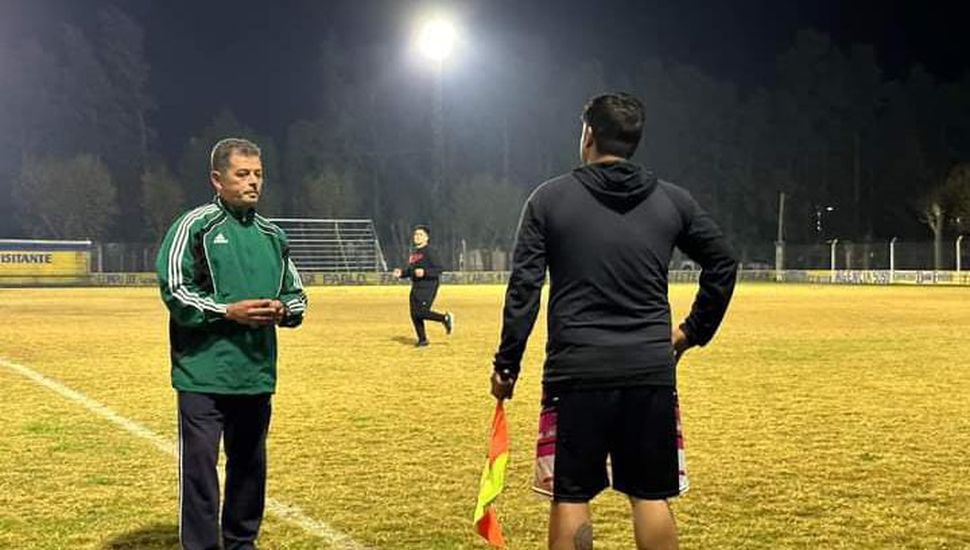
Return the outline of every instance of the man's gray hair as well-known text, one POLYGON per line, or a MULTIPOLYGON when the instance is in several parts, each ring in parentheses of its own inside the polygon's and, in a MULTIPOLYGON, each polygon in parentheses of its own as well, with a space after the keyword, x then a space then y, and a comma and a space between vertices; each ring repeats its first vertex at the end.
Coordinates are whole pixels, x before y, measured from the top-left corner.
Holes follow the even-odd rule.
POLYGON ((241 138, 224 138, 216 143, 212 149, 210 156, 210 170, 222 172, 229 166, 229 159, 234 152, 246 156, 261 156, 261 150, 256 144, 249 140, 241 138))

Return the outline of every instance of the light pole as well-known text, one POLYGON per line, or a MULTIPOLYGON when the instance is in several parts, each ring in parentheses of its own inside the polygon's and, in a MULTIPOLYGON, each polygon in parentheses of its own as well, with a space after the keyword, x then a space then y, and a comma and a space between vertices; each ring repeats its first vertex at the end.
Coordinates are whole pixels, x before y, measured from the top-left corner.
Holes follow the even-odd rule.
POLYGON ((432 119, 432 145, 434 157, 433 162, 432 191, 434 200, 439 195, 444 173, 444 123, 443 100, 443 64, 452 53, 456 44, 457 32, 455 26, 447 20, 439 17, 430 19, 424 22, 418 34, 417 45, 420 54, 431 63, 434 73, 434 85, 432 119))
POLYGON ((826 206, 816 205, 815 212, 816 216, 816 220, 815 229, 819 237, 824 239, 823 228, 823 213, 830 213, 836 210, 835 206, 828 205, 826 206))
MULTIPOLYGON (((416 45, 419 55, 430 64, 434 74, 434 84, 432 108, 432 160, 431 195, 430 199, 431 215, 430 220, 432 224, 437 224, 436 218, 441 215, 443 199, 442 194, 446 166, 445 157, 445 140, 443 94, 443 66, 447 59, 452 56, 457 40, 456 26, 442 16, 426 19, 420 26, 416 40, 416 45)), ((446 242, 450 242, 451 260, 454 264, 455 244, 453 231, 449 230, 438 234, 445 236, 446 242)))

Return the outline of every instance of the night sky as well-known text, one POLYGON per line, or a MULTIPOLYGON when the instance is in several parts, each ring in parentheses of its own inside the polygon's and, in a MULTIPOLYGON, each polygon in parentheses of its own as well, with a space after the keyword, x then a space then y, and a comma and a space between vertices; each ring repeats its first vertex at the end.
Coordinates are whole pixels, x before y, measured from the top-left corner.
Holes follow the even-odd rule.
MULTIPOLYGON (((463 29, 464 51, 461 61, 464 76, 474 76, 476 63, 501 63, 495 51, 524 37, 547 42, 557 62, 566 65, 594 57, 603 61, 609 75, 623 74, 649 55, 696 66, 715 77, 736 82, 744 91, 769 82, 777 55, 790 46, 798 29, 810 28, 829 34, 839 45, 873 44, 887 77, 902 77, 917 63, 942 80, 961 79, 970 64, 970 33, 965 32, 966 8, 943 7, 959 3, 882 1, 789 1, 753 0, 668 2, 623 0, 494 1, 429 3, 398 0, 312 1, 134 0, 115 2, 141 23, 146 33, 146 50, 151 69, 150 92, 158 105, 153 120, 163 150, 171 156, 222 107, 228 107, 246 123, 282 142, 287 125, 296 118, 314 116, 320 103, 316 74, 321 39, 330 33, 349 54, 364 48, 407 49, 416 17, 438 6, 452 13, 463 29)), ((32 35, 46 41, 55 37, 61 21, 82 25, 105 0, 0 0, 0 45, 32 35)), ((515 55, 507 46, 501 55, 515 55)))

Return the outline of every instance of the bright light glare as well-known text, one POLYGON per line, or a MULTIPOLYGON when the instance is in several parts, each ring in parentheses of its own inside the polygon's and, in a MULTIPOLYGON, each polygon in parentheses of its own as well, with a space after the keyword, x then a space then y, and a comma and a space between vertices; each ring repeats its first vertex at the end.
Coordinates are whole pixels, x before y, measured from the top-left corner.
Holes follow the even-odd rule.
POLYGON ((428 21, 423 25, 420 31, 417 42, 418 48, 422 55, 430 60, 440 63, 446 59, 453 51, 456 40, 456 28, 449 22, 440 18, 436 18, 428 21))

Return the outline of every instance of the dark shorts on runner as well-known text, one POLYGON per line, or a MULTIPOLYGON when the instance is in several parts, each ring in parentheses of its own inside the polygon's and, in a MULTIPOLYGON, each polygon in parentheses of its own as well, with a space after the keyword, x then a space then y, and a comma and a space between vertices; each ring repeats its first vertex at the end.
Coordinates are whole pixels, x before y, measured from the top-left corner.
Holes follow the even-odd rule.
POLYGON ((543 400, 537 445, 534 490, 559 502, 587 502, 612 483, 613 488, 629 496, 646 500, 658 500, 677 496, 688 489, 676 389, 670 386, 636 386, 627 388, 588 390, 546 391, 543 400))

